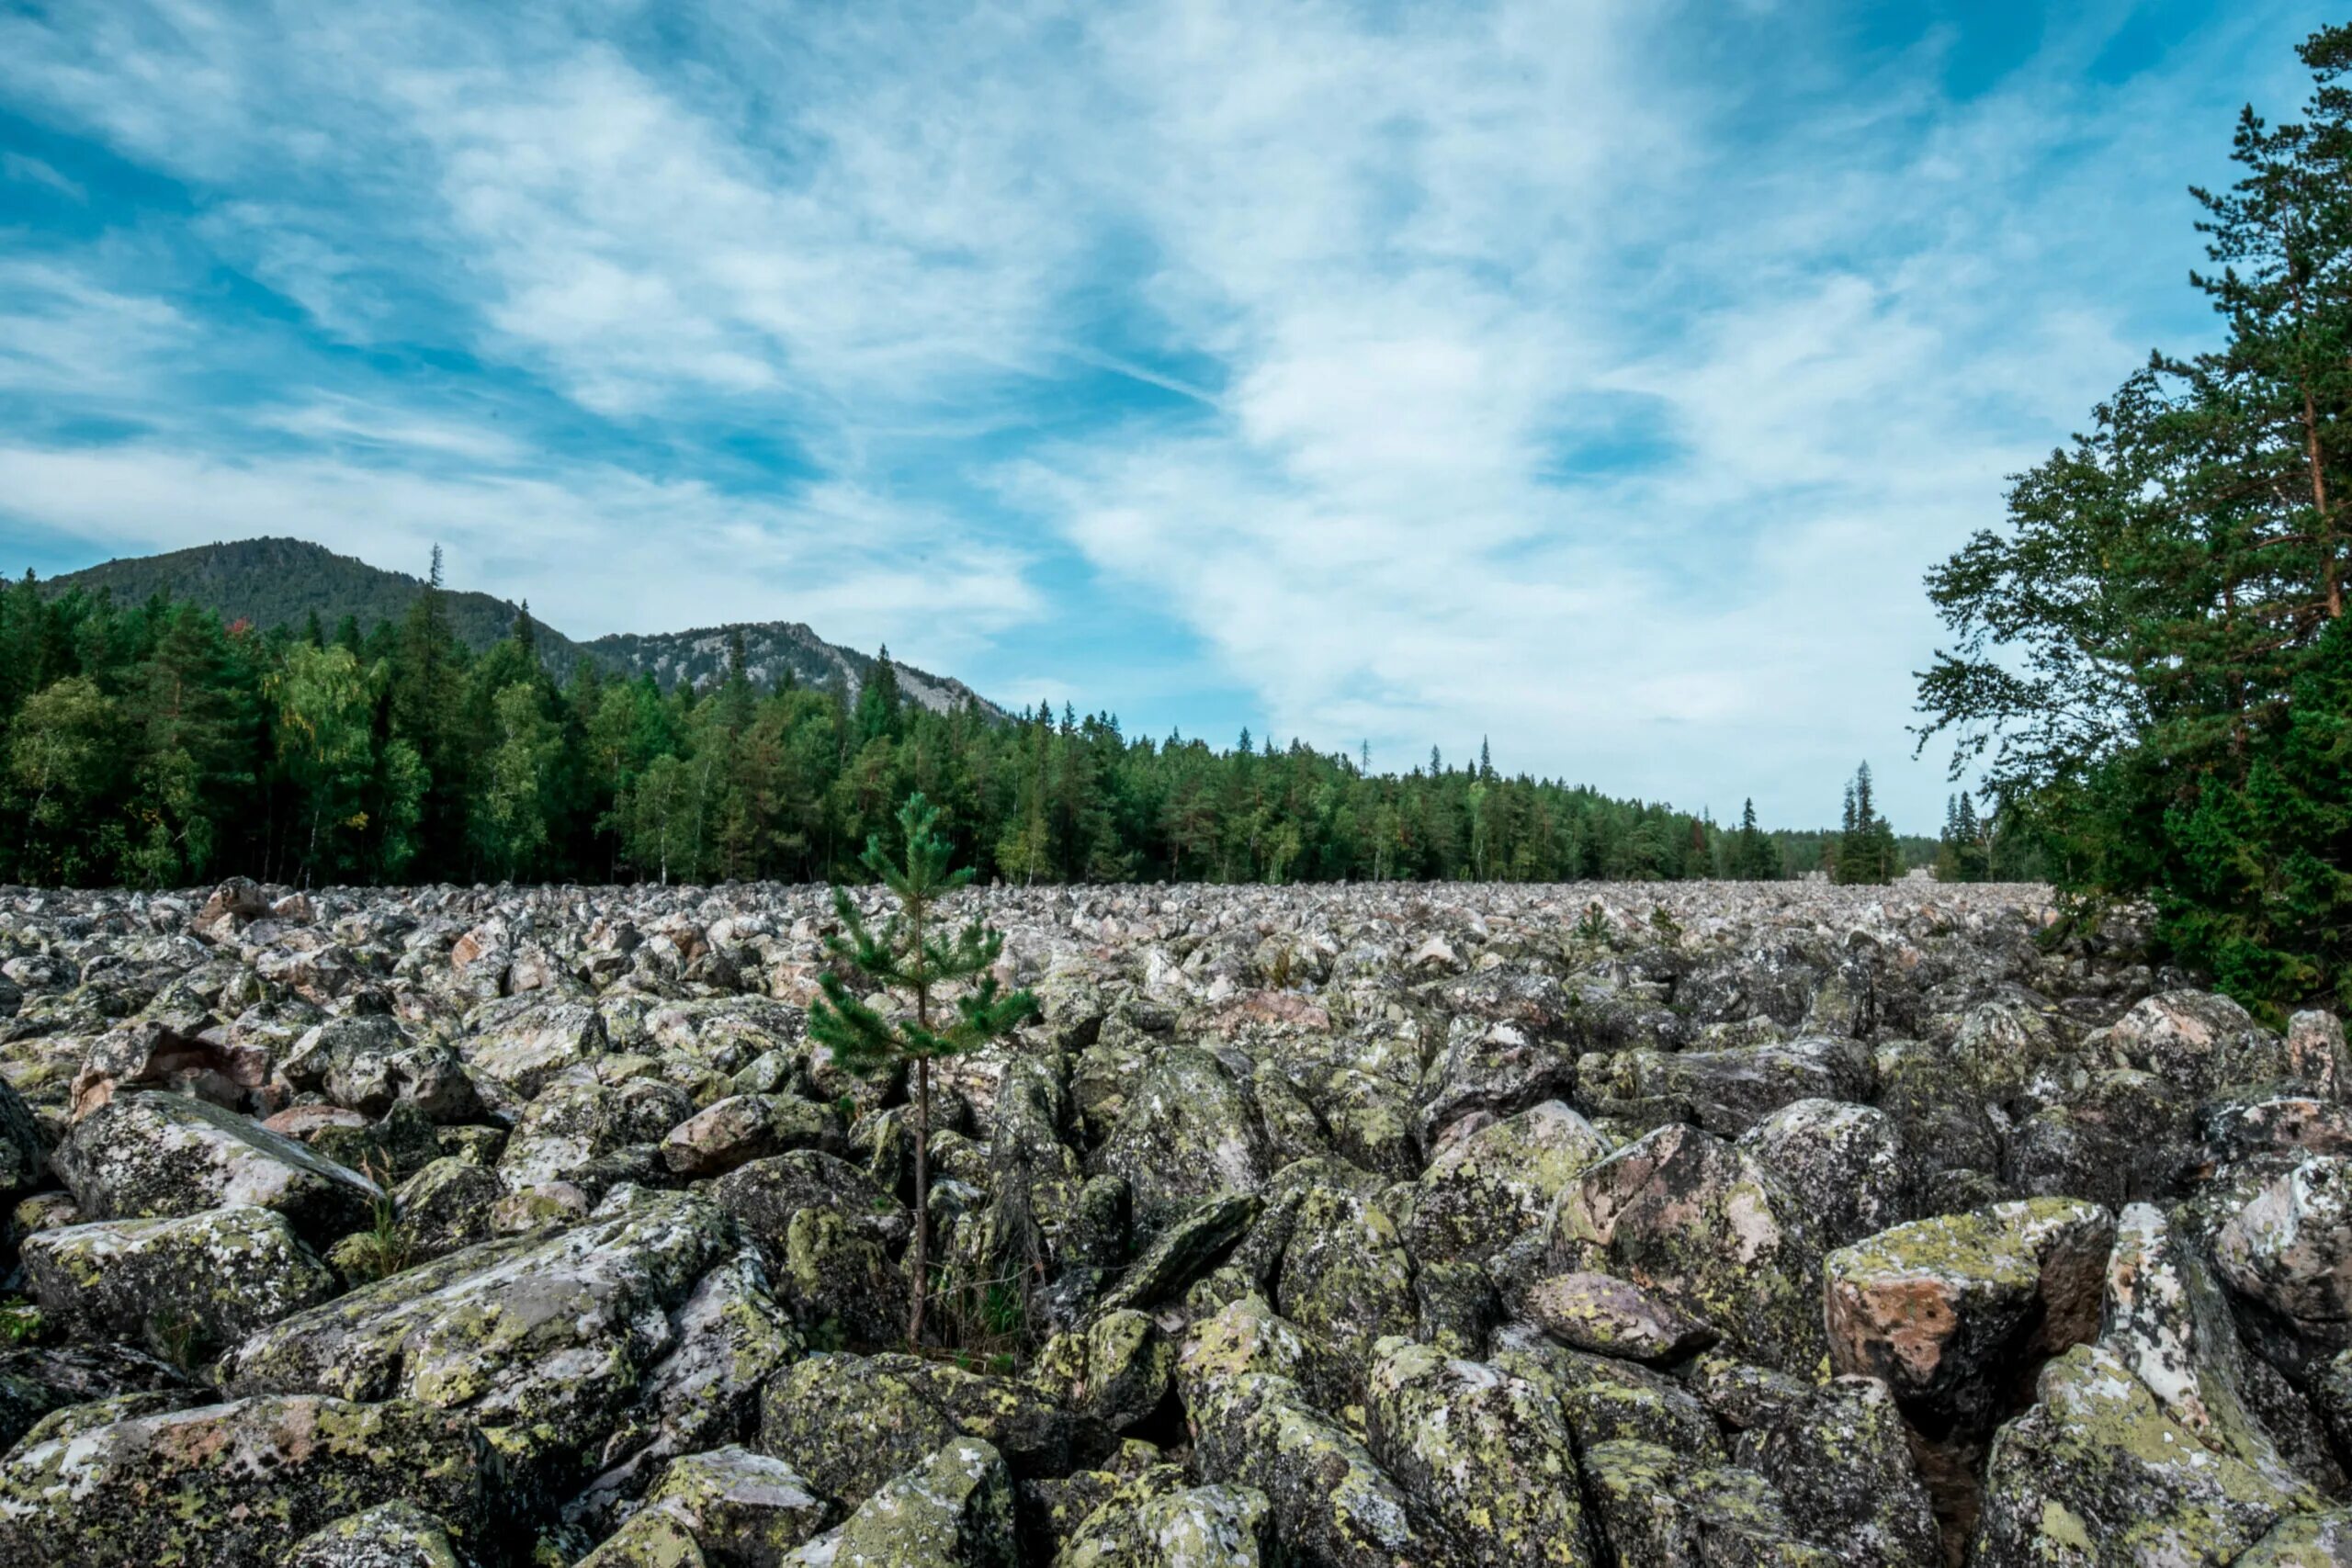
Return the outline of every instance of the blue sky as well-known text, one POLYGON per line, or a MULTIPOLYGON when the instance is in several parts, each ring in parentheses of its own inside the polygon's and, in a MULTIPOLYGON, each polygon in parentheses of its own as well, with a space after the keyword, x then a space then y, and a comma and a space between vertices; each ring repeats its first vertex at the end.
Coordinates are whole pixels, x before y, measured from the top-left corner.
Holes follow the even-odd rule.
POLYGON ((2329 16, 2307 5, 1711 4, 311 4, 0 5, 0 565, 49 571, 212 539, 288 533, 409 570, 440 540, 456 582, 520 598, 574 637, 784 617, 962 676, 1001 700, 1114 709, 1133 731, 1295 736, 1399 767, 1492 737, 1498 764, 1789 824, 1828 820, 1855 761, 1871 759, 1900 826, 1933 829, 1946 788, 1939 759, 1908 762, 1911 678, 1937 640, 1919 575, 1999 509, 2004 476, 2042 455, 2155 344, 2191 349, 2211 333, 2184 278, 2199 256, 2187 184, 2224 181, 2232 116, 2245 100, 2285 115, 2303 96, 2291 45, 2329 16))

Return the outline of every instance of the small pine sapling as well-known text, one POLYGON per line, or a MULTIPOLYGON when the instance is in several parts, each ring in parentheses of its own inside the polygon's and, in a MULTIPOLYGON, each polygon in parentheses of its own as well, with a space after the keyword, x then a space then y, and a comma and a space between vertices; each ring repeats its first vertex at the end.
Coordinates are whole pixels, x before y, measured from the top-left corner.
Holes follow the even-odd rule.
POLYGON ((1002 935, 977 917, 950 936, 935 906, 971 880, 971 868, 950 869, 951 845, 937 830, 939 812, 916 792, 897 813, 904 859, 893 861, 877 835, 870 838, 860 861, 895 897, 898 907, 878 931, 866 925, 844 888, 834 888, 834 906, 843 931, 828 939, 829 949, 876 988, 908 994, 914 1009, 911 1020, 888 1017, 856 996, 836 972, 820 976, 824 997, 810 1008, 808 1031, 843 1069, 867 1077, 881 1077, 911 1063, 914 1076, 915 1201, 909 1338, 910 1348, 922 1346, 928 1292, 928 1141, 931 1122, 929 1063, 937 1058, 959 1055, 1006 1035, 1037 1010, 1034 996, 1025 990, 1002 995, 990 970, 1001 950, 1002 935), (969 988, 955 998, 953 1020, 935 1025, 933 1016, 946 1005, 938 988, 968 981, 969 988))

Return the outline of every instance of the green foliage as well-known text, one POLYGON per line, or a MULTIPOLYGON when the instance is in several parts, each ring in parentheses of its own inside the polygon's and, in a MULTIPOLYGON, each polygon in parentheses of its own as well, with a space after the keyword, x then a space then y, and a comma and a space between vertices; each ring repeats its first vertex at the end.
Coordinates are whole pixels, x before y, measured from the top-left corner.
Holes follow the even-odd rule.
MULTIPOLYGON (((0 590, 0 882, 183 886, 237 872, 267 880, 865 880, 860 845, 897 834, 892 813, 916 790, 942 807, 955 854, 984 881, 1664 880, 1736 874, 1742 838, 1663 804, 1612 800, 1579 785, 1499 773, 1484 750, 1476 765, 1374 775, 1352 755, 1260 741, 1222 752, 1199 740, 1127 737, 1113 716, 1044 707, 1004 720, 968 702, 941 713, 906 700, 896 665, 875 660, 854 699, 839 686, 763 679, 734 655, 707 690, 613 677, 582 660, 561 685, 543 667, 554 634, 516 610, 500 637, 474 647, 460 636, 436 567, 403 601, 401 620, 363 632, 347 613, 322 640, 222 623, 204 608, 153 600, 139 605, 27 581, 0 590)), ((1758 865, 1774 850, 1813 865, 1801 841, 1766 832, 1745 845, 1758 865)))
POLYGON ((2145 896, 2157 907, 2159 939, 2248 1003, 2271 1012, 2309 998, 2352 1004, 2352 915, 2344 883, 2352 785, 2344 766, 2346 492, 2352 484, 2352 27, 2316 32, 2300 51, 2317 85, 2304 121, 2271 126, 2246 110, 2233 149, 2241 177, 2225 192, 2197 191, 2215 273, 2194 277, 2228 329, 2223 347, 2186 360, 2157 355, 2094 412, 2091 431, 2013 482, 2007 529, 1982 532, 1928 577, 1929 591, 1956 640, 1920 678, 1923 737, 1955 736, 1954 774, 1983 765, 2006 836, 2029 837, 2060 886, 2094 901, 2145 896))
POLYGON ((1881 885, 1888 883, 1904 869, 1902 852, 1890 824, 1876 810, 1871 772, 1866 761, 1860 764, 1847 790, 1840 831, 1831 854, 1829 868, 1833 881, 1846 885, 1881 885))
POLYGON ((835 888, 835 910, 843 931, 827 939, 831 951, 871 988, 905 994, 912 1005, 912 1018, 887 1013, 854 993, 841 974, 831 970, 820 976, 824 997, 808 1010, 808 1032, 843 1069, 869 1077, 895 1076, 910 1063, 915 1070, 916 1181, 913 1247, 909 1273, 914 1286, 908 1342, 920 1346, 930 1284, 927 1270, 928 1201, 929 1063, 962 1054, 1005 1036, 1036 1011, 1035 998, 1024 990, 1002 995, 990 969, 1001 952, 1002 935, 976 917, 949 934, 941 923, 939 902, 971 881, 972 869, 952 867, 953 845, 939 830, 940 813, 919 790, 906 799, 895 817, 899 852, 894 857, 878 833, 869 839, 860 863, 891 895, 896 907, 878 931, 866 922, 845 889, 835 888), (953 988, 952 1015, 942 1020, 936 1010, 952 1002, 942 988, 953 988))

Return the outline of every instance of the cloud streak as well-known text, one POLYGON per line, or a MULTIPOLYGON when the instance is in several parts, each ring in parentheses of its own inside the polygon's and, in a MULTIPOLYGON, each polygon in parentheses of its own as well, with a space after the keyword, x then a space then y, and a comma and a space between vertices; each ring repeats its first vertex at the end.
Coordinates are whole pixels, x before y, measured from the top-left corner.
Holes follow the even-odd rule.
POLYGON ((53 138, 0 168, 53 207, 0 273, 0 412, 35 414, 0 453, 0 530, 100 552, 282 530, 404 566, 441 537, 480 586, 519 596, 575 634, 784 616, 967 677, 1072 693, 1150 731, 1265 729, 1407 761, 1494 737, 1498 761, 1731 814, 1747 794, 1775 820, 1818 821, 1862 755, 1907 823, 1931 821, 1944 788, 1936 768, 1903 765, 1910 677, 1934 644, 1919 572, 1998 510, 2002 476, 2047 450, 2157 335, 2199 330, 2177 301, 2194 249, 2180 186, 2213 176, 2234 98, 2291 91, 2285 53, 2308 19, 2289 4, 2215 8, 2117 65, 2128 14, 2074 13, 2009 66, 1968 77, 1970 51, 2028 25, 1990 13, 1877 38, 1839 7, 1792 3, 1724 13, 1607 0, 1402 8, 1331 3, 776 8, 581 5, 530 14, 429 3, 271 10, 187 4, 0 18, 0 101, 53 138))

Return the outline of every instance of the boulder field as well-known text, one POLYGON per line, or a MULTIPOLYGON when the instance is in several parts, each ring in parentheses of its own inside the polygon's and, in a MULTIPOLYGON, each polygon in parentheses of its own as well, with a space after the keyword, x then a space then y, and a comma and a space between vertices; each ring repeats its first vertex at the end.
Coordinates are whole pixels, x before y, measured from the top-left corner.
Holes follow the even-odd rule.
POLYGON ((2081 929, 2038 886, 1946 886, 1915 879, 1880 889, 1792 884, 988 888, 957 898, 1006 932, 1001 979, 1034 990, 1040 1012, 1011 1043, 934 1067, 930 1343, 906 1343, 916 1129, 903 1083, 849 1076, 807 1033, 833 916, 822 888, 511 887, 0 894, 0 1568, 254 1564, 327 1568, 1261 1568, 2352 1564, 2352 1065, 2336 1019, 2307 1011, 2275 1028, 2148 957, 2130 911, 2081 929))

